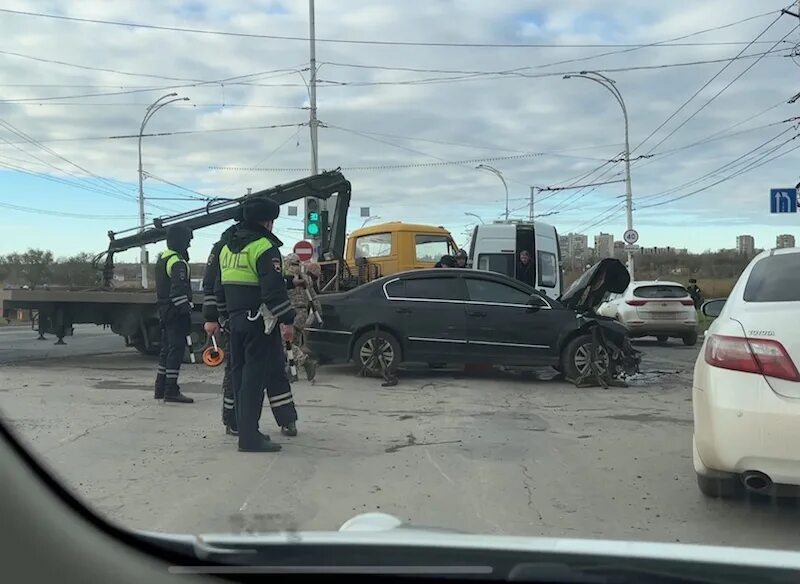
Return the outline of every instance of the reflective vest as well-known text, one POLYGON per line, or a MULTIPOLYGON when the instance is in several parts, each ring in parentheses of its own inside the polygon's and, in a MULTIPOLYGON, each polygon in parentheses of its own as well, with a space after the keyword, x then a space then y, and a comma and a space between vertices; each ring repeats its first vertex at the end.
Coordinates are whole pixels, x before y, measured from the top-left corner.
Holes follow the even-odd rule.
POLYGON ((250 286, 259 286, 259 278, 256 266, 258 259, 267 251, 273 247, 272 243, 264 236, 248 244, 238 253, 232 252, 226 244, 220 252, 219 257, 222 284, 250 286))
MULTIPOLYGON (((179 261, 183 261, 179 254, 175 251, 168 249, 161 253, 160 258, 165 260, 165 266, 167 277, 171 278, 171 273, 174 265, 179 261)), ((187 276, 190 276, 190 267, 187 261, 187 276)))

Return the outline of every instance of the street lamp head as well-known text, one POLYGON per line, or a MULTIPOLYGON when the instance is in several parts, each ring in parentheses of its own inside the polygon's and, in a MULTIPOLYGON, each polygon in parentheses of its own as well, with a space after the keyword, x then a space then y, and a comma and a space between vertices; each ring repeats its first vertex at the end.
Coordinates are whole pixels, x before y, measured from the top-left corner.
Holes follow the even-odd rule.
POLYGON ((563 76, 563 79, 570 79, 574 76, 573 75, 567 74, 563 76))
POLYGON ((169 94, 168 94, 163 97, 174 97, 178 95, 178 94, 174 92, 169 94))

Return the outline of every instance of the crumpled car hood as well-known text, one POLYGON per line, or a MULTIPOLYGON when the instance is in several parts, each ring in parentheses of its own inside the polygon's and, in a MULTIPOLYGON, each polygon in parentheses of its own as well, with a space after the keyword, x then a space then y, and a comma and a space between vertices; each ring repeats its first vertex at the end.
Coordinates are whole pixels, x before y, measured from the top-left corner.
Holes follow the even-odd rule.
POLYGON ((558 299, 564 306, 581 313, 596 309, 602 303, 606 293, 621 293, 626 290, 630 282, 630 276, 625 266, 621 261, 611 258, 607 258, 599 261, 580 276, 558 299))

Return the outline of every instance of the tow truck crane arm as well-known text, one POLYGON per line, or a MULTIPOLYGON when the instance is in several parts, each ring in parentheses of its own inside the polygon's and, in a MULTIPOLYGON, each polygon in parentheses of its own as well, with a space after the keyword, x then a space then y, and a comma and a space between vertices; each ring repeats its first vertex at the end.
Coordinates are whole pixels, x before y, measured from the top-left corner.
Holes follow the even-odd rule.
MULTIPOLYGON (((152 223, 143 230, 129 235, 124 234, 137 231, 138 227, 116 232, 108 231, 110 242, 107 250, 94 259, 97 264, 105 256, 103 271, 103 285, 107 287, 111 284, 114 269, 113 258, 115 253, 165 240, 167 228, 177 225, 182 225, 194 230, 231 220, 235 217, 237 206, 247 198, 269 198, 281 205, 306 198, 329 199, 332 195, 337 194, 333 216, 328 229, 323 229, 320 256, 339 260, 343 259, 346 235, 346 218, 351 196, 351 185, 342 174, 339 168, 266 189, 234 199, 213 199, 203 207, 170 216, 153 219, 152 223)), ((324 227, 327 222, 324 217, 322 223, 324 227)))

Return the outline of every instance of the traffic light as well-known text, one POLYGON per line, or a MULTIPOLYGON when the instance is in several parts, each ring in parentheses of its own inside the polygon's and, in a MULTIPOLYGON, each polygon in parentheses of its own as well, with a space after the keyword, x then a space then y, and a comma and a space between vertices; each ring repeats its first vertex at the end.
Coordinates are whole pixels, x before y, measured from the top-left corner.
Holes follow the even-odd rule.
POLYGON ((305 233, 306 237, 315 238, 319 238, 321 233, 321 218, 318 204, 316 199, 312 198, 306 198, 306 212, 305 233))
POLYGON ((314 238, 319 237, 321 232, 320 217, 320 213, 317 211, 309 211, 307 215, 306 232, 307 236, 314 238))

